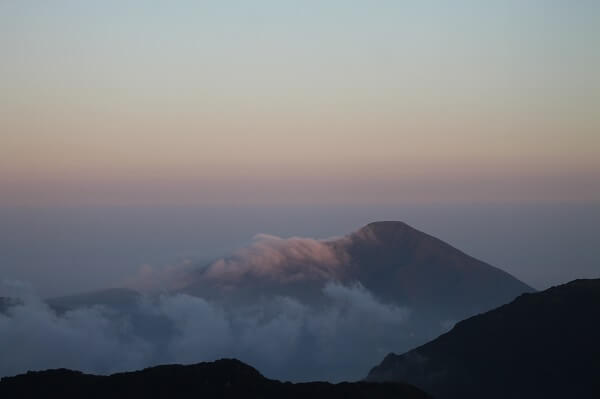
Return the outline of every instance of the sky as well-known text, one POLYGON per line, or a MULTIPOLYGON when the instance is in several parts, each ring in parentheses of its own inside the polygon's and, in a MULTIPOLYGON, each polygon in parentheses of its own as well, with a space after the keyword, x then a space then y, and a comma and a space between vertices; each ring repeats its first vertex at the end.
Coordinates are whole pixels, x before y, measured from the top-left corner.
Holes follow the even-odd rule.
POLYGON ((600 201, 600 74, 600 5, 594 1, 452 1, 252 1, 23 1, 0 1, 0 188, 0 206, 238 205, 354 205, 416 203, 587 203, 600 201))
MULTIPOLYGON (((332 279, 319 294, 328 306, 304 303, 289 290, 284 297, 263 298, 226 312, 218 304, 179 293, 140 301, 128 316, 92 306, 57 315, 42 299, 112 287, 132 287, 145 276, 161 285, 235 253, 255 256, 257 237, 276 243, 304 243, 322 249, 321 239, 344 236, 375 220, 399 220, 436 237, 540 290, 578 278, 600 278, 600 2, 595 0, 409 1, 302 0, 205 1, 201 0, 0 0, 0 295, 23 299, 0 316, 0 352, 13 362, 0 362, 0 376, 52 367, 68 367, 94 372, 116 372, 162 363, 191 362, 233 356, 249 362, 270 377, 286 379, 359 379, 389 351, 401 352, 432 337, 415 333, 417 314, 402 304, 389 304, 357 282, 347 287, 332 279)), ((439 333, 451 327, 456 320, 439 320, 439 333)))
POLYGON ((164 265, 184 258, 213 259, 248 243, 256 233, 321 238, 346 234, 373 220, 403 220, 517 276, 537 288, 599 274, 597 224, 600 211, 600 3, 596 1, 376 1, 115 1, 0 1, 0 278, 30 281, 45 296, 118 284, 143 264, 164 265))

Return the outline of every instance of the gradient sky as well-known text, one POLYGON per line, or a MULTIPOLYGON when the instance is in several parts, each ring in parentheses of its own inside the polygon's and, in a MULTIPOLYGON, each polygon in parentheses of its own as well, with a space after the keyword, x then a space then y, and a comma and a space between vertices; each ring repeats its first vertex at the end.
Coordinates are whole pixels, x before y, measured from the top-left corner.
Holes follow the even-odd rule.
POLYGON ((0 1, 0 205, 271 204, 346 204, 460 202, 598 202, 600 196, 600 2, 590 1, 329 1, 47 1, 0 1))

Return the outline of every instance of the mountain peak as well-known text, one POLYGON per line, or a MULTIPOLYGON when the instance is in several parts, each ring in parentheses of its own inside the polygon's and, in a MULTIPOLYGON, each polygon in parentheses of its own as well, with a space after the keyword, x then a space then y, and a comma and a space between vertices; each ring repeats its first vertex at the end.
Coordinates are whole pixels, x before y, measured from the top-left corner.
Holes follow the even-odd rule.
POLYGON ((368 224, 361 229, 384 230, 397 230, 401 229, 403 230, 410 229, 415 230, 411 226, 406 223, 402 221, 376 221, 368 224))
POLYGON ((363 239, 387 242, 405 238, 406 236, 423 235, 425 234, 423 233, 404 222, 400 221, 377 221, 368 224, 352 234, 363 239))
POLYGON ((396 301, 425 309, 435 309, 439 312, 443 307, 445 316, 449 320, 457 320, 492 308, 507 302, 522 293, 534 290, 505 272, 470 256, 437 238, 414 228, 402 221, 377 221, 366 225, 349 236, 344 249, 355 266, 355 279, 387 301, 396 301))
POLYGON ((401 243, 414 243, 435 240, 435 238, 418 230, 404 222, 393 220, 385 220, 370 223, 351 234, 351 237, 367 243, 372 243, 395 246, 401 243))

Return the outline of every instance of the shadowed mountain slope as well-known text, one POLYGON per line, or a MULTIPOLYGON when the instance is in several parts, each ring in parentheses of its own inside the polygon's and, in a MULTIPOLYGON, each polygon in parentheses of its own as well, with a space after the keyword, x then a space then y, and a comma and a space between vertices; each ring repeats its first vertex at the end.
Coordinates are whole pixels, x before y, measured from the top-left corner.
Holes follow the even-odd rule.
POLYGON ((441 314, 450 319, 458 320, 508 302, 518 295, 535 290, 509 274, 484 262, 478 260, 434 237, 417 230, 402 222, 387 221, 371 223, 349 236, 343 245, 353 266, 353 277, 367 288, 387 301, 399 302, 418 309, 422 309, 441 314))
POLYGON ((533 397, 556 398, 600 398, 600 297, 600 279, 588 280, 578 280, 534 294, 524 294, 509 304, 458 323, 451 331, 420 347, 401 355, 389 354, 367 377, 367 381, 400 381, 414 384, 438 398, 529 398, 533 397))
POLYGON ((0 398, 37 398, 49 396, 64 398, 187 398, 309 398, 369 398, 426 399, 430 396, 415 388, 404 384, 390 383, 367 383, 363 382, 332 384, 321 382, 302 383, 298 384, 284 383, 266 378, 253 368, 239 361, 226 359, 208 363, 201 363, 187 366, 177 365, 158 366, 139 371, 115 374, 108 376, 97 376, 64 369, 31 372, 13 377, 5 377, 0 382, 0 398))

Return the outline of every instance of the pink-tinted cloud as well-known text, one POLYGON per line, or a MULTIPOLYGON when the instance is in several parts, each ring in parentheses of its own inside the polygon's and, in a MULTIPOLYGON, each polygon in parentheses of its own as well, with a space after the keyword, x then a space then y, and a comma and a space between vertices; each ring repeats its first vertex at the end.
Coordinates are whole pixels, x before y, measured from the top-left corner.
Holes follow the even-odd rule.
POLYGON ((219 259, 210 266, 205 274, 205 278, 234 282, 246 276, 262 277, 283 282, 306 280, 337 280, 342 276, 345 263, 348 259, 346 254, 329 245, 327 241, 295 237, 285 239, 269 235, 261 234, 256 236, 253 243, 248 247, 238 250, 232 257, 219 259))

